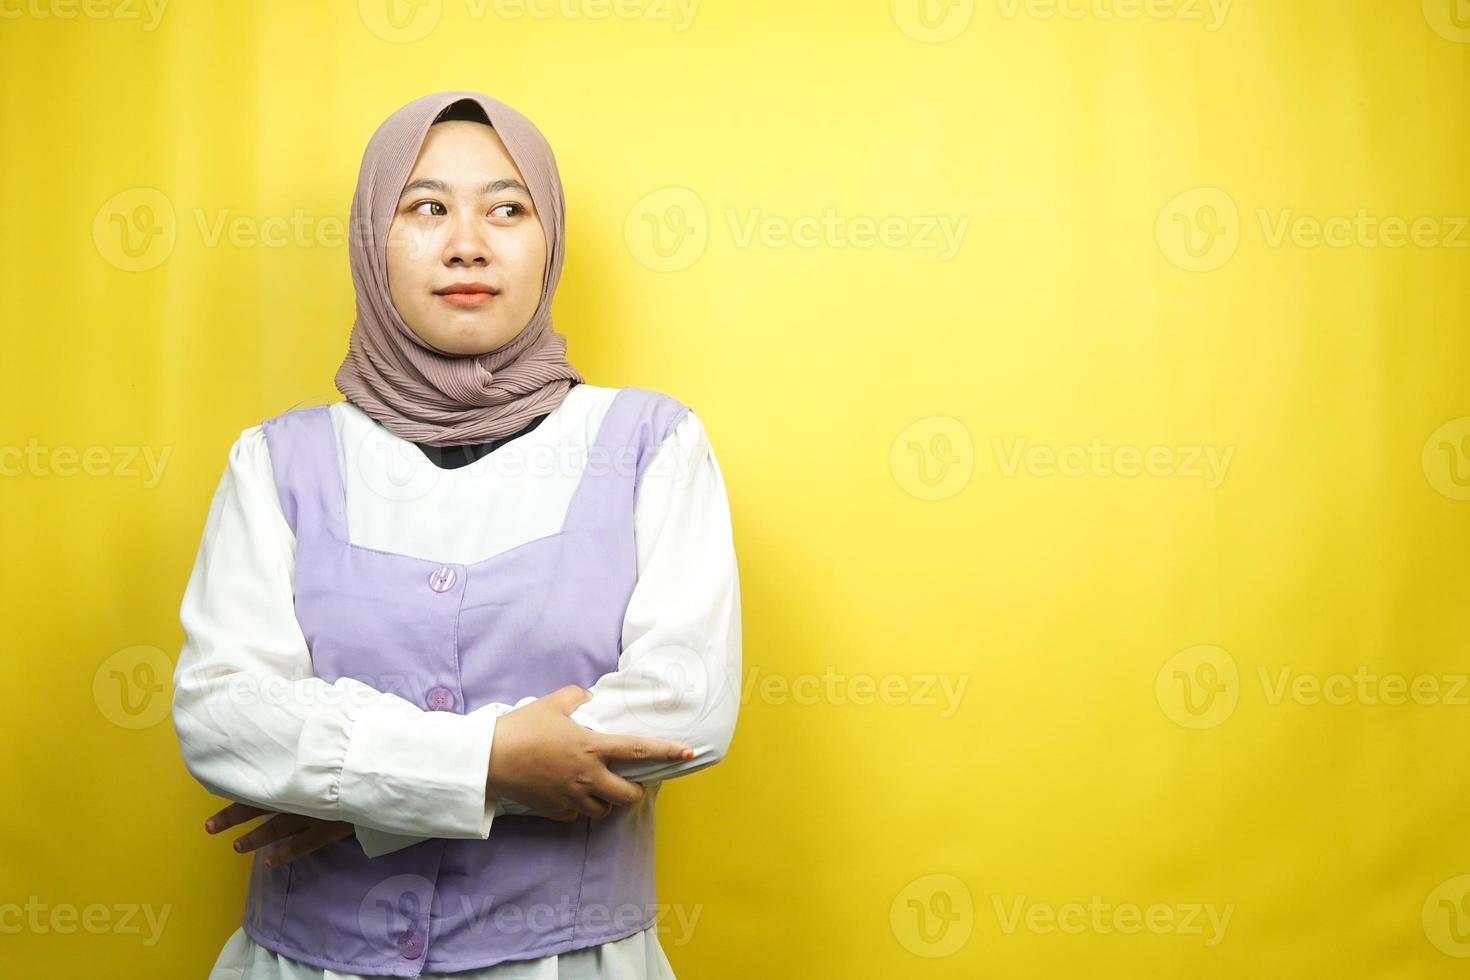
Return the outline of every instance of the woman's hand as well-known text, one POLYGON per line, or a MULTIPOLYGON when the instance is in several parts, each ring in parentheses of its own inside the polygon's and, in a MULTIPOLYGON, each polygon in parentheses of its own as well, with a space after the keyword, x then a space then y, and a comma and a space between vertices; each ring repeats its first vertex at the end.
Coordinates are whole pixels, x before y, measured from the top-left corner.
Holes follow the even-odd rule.
POLYGON ((568 717, 574 709, 592 696, 577 685, 567 685, 497 719, 487 775, 487 798, 515 801, 557 821, 572 821, 583 815, 601 819, 615 806, 635 805, 644 795, 644 787, 609 770, 608 761, 682 760, 691 757, 693 749, 673 740, 651 737, 608 735, 589 730, 568 717))
POLYGON ((236 839, 234 849, 241 853, 247 853, 273 841, 290 838, 266 854, 265 865, 273 868, 304 856, 326 845, 353 836, 356 827, 350 822, 328 821, 296 814, 275 812, 240 803, 233 803, 205 820, 206 833, 215 834, 259 816, 269 816, 268 820, 236 839))

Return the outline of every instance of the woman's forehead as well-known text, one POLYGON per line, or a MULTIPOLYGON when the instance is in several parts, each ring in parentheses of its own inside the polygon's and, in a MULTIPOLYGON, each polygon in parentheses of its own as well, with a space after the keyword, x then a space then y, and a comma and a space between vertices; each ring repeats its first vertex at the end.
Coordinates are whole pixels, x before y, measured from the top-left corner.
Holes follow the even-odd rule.
POLYGON ((490 194, 511 191, 530 193, 513 158, 493 130, 483 124, 469 123, 439 123, 430 127, 414 165, 405 179, 403 193, 416 186, 441 193, 490 194), (466 127, 458 130, 443 130, 449 126, 466 127))

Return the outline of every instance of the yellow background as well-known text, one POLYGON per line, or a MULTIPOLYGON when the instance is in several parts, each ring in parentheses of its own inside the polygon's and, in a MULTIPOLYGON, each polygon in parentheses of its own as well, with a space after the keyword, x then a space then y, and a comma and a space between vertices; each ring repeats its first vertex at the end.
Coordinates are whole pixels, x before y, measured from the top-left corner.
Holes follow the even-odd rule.
POLYGON ((155 21, 141 3, 5 0, 0 4, 3 392, 6 697, 0 861, 0 958, 5 976, 202 977, 241 914, 247 862, 199 827, 218 805, 186 775, 166 712, 180 598, 227 449, 241 429, 306 400, 331 399, 353 309, 342 230, 365 140, 397 106, 437 88, 477 88, 524 110, 553 143, 567 190, 569 249, 554 319, 589 382, 667 390, 704 418, 728 482, 744 596, 746 694, 729 759, 661 795, 658 867, 667 951, 681 977, 1463 977, 1470 951, 1470 640, 1470 377, 1470 12, 1462 0, 1238 0, 1222 12, 1199 0, 1013 2, 707 0, 685 15, 655 0, 562 0, 546 17, 481 3, 169 3, 155 21), (1386 245, 1383 224, 1421 220, 1419 242, 1386 245), (25 903, 73 909, 66 918, 20 922, 25 903), (139 907, 169 916, 151 943, 139 907), (930 230, 964 228, 950 255, 930 230), (1397 675, 1422 696, 1392 705, 1397 675), (1229 460, 1214 480, 1192 453, 1229 460), (1156 924, 1126 933, 1130 904, 1156 924), (1150 472, 1118 472, 1155 446, 1150 472), (1216 931, 1194 905, 1231 917, 1216 931), (936 677, 961 696, 947 712, 936 677))

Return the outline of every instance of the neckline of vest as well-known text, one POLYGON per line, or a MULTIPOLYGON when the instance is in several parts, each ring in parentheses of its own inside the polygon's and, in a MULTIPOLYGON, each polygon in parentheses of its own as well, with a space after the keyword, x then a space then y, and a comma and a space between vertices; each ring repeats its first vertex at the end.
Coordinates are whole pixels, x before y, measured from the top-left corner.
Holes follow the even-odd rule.
POLYGON ((434 462, 417 443, 400 436, 383 426, 348 399, 344 403, 362 416, 361 422, 379 429, 379 435, 394 445, 395 450, 406 450, 416 454, 441 474, 452 473, 470 479, 477 479, 482 475, 479 471, 489 465, 484 462, 510 446, 528 439, 545 427, 546 422, 562 411, 568 400, 584 385, 580 383, 571 386, 561 402, 549 412, 533 421, 517 433, 469 463, 455 467, 443 467, 434 462))
MULTIPOLYGON (((419 565, 426 569, 456 568, 468 571, 483 568, 508 558, 526 549, 565 537, 572 530, 569 526, 588 486, 586 469, 579 477, 557 531, 521 543, 489 557, 472 562, 448 562, 397 552, 388 551, 352 542, 346 520, 346 493, 338 463, 339 448, 328 406, 317 406, 319 431, 331 451, 326 457, 327 485, 320 488, 325 497, 326 533, 341 546, 350 551, 394 559, 419 565)), ((609 404, 588 447, 589 461, 593 450, 600 445, 608 424, 618 407, 619 400, 632 389, 624 387, 616 393, 609 404)), ((466 470, 478 464, 479 460, 461 469, 466 470)))

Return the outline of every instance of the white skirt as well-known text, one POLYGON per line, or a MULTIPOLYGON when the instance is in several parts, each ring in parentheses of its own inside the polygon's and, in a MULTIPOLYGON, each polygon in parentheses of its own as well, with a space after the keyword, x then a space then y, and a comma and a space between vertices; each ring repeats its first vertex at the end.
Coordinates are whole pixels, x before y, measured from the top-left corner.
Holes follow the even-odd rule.
MULTIPOLYGON (((486 968, 445 974, 424 972, 421 979, 448 978, 455 980, 677 980, 658 940, 655 925, 626 937, 598 945, 530 960, 505 962, 486 968)), ((209 976, 209 980, 374 980, 316 967, 285 957, 254 942, 241 928, 237 928, 225 944, 209 976)))

